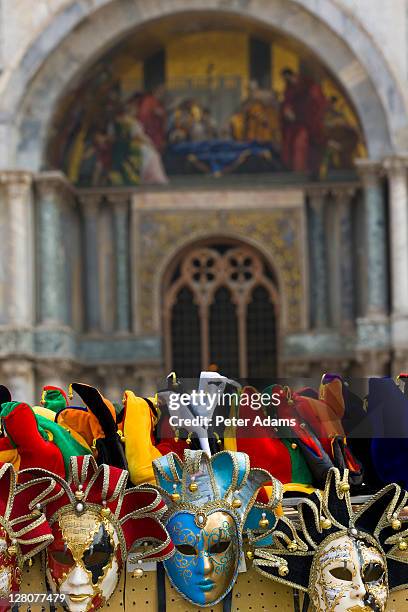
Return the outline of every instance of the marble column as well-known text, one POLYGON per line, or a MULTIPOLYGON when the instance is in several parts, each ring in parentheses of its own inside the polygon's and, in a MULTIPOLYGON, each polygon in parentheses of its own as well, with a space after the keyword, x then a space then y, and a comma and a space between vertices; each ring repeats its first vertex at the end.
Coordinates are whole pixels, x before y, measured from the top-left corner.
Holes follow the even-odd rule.
POLYGON ((121 407, 121 402, 123 397, 124 391, 127 388, 122 382, 125 377, 126 370, 123 366, 117 365, 113 366, 106 365, 102 366, 98 366, 96 370, 99 383, 99 388, 104 395, 108 399, 121 407))
POLYGON ((309 282, 311 297, 311 318, 312 326, 317 329, 321 329, 327 327, 328 323, 328 285, 326 256, 325 233, 325 191, 320 188, 317 188, 308 190, 309 202, 309 229, 310 237, 309 241, 310 255, 310 267, 309 282))
POLYGON ((390 236, 391 282, 392 315, 394 319, 408 319, 408 191, 407 176, 408 158, 389 158, 384 161, 384 167, 388 176, 389 190, 390 236))
POLYGON ((339 286, 338 290, 340 309, 340 324, 343 329, 347 329, 351 327, 355 316, 355 301, 354 272, 352 230, 351 207, 354 191, 349 189, 336 189, 333 194, 335 200, 336 212, 336 220, 338 225, 339 237, 339 246, 338 259, 339 273, 338 278, 339 286))
POLYGON ((1 265, 1 305, 4 309, 5 314, 3 323, 14 327, 28 327, 32 325, 34 316, 33 299, 34 266, 33 247, 34 240, 33 233, 33 214, 32 177, 31 173, 20 171, 0 172, 0 183, 3 197, 2 212, 2 237, 0 249, 1 265))
POLYGON ((84 237, 85 273, 86 330, 91 333, 100 331, 101 314, 100 311, 100 291, 99 256, 98 257, 99 245, 98 216, 101 198, 100 194, 81 196, 81 209, 83 214, 84 226, 84 237))
POLYGON ((37 404, 40 402, 40 393, 45 385, 53 385, 62 388, 68 395, 68 390, 69 384, 75 380, 72 361, 66 360, 59 360, 47 361, 43 360, 36 363, 36 373, 37 391, 38 395, 35 400, 37 404))
POLYGON ((69 324, 69 303, 71 298, 68 294, 66 277, 69 269, 67 265, 67 254, 64 245, 64 234, 67 230, 63 222, 64 206, 69 199, 73 200, 73 192, 71 186, 62 173, 56 172, 46 172, 37 176, 36 181, 38 236, 36 243, 39 269, 39 320, 41 324, 64 326, 69 324))
POLYGON ((365 240, 367 273, 366 310, 365 317, 372 318, 382 317, 386 314, 388 305, 388 298, 386 232, 386 209, 379 164, 368 160, 358 160, 357 165, 358 171, 361 177, 364 191, 365 240))
POLYGON ((116 288, 116 331, 122 333, 127 333, 130 329, 130 282, 129 259, 129 200, 128 196, 113 196, 109 200, 113 208, 114 232, 115 256, 116 288))
POLYGON ((31 405, 35 404, 34 379, 34 375, 33 364, 28 360, 11 357, 1 364, 0 371, 2 385, 5 384, 10 390, 13 400, 27 403, 31 405))

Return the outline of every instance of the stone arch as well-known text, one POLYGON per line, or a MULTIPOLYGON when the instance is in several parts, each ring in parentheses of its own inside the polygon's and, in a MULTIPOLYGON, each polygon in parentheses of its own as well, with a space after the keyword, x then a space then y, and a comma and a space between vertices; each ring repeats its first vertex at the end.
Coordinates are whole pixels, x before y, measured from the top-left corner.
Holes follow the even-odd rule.
POLYGON ((35 171, 41 169, 49 122, 61 96, 72 81, 104 51, 134 29, 152 20, 182 12, 207 12, 220 11, 227 15, 236 15, 258 21, 300 41, 324 61, 329 70, 335 74, 353 102, 362 123, 370 157, 379 158, 394 151, 403 150, 408 137, 408 107, 401 88, 380 50, 358 22, 332 0, 320 4, 309 0, 269 0, 268 4, 260 0, 184 0, 126 1, 100 0, 93 4, 76 1, 65 7, 33 42, 11 75, 5 89, 0 108, 4 123, 4 139, 13 145, 3 149, 1 163, 7 167, 19 167, 35 171))

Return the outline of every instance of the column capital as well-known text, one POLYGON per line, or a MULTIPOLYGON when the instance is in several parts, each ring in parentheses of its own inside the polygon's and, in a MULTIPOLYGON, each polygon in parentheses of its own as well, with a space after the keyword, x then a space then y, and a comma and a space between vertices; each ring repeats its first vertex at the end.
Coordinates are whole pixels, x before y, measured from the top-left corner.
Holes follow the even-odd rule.
POLYGON ((102 200, 102 195, 99 193, 88 193, 86 194, 80 194, 79 198, 80 206, 81 204, 81 209, 85 217, 91 218, 95 217, 99 210, 100 205, 102 200))
POLYGON ((23 359, 20 359, 11 357, 7 361, 3 361, 1 365, 1 371, 3 375, 10 376, 23 376, 32 371, 32 363, 23 359))
POLYGON ((352 187, 348 186, 343 187, 339 186, 338 188, 337 186, 332 188, 330 192, 333 199, 335 199, 336 203, 340 204, 349 203, 351 199, 355 196, 357 189, 356 187, 352 187))
POLYGON ((382 165, 379 161, 375 160, 365 159, 358 159, 354 161, 358 174, 366 187, 371 184, 378 184, 381 178, 382 174, 382 165))
POLYGON ((14 184, 18 183, 19 184, 23 184, 30 185, 33 179, 33 173, 29 171, 21 170, 2 170, 0 173, 0 184, 5 185, 12 183, 14 184))
POLYGON ((35 370, 38 377, 46 382, 46 384, 54 384, 67 390, 68 385, 71 381, 73 367, 72 362, 68 359, 55 359, 49 360, 43 359, 35 363, 35 370))
POLYGON ((75 189, 64 173, 59 171, 48 171, 39 173, 35 177, 35 186, 37 191, 41 197, 54 196, 56 195, 65 199, 74 201, 74 197, 76 193, 75 189))
POLYGON ((118 193, 114 194, 108 194, 107 199, 109 203, 116 209, 114 210, 123 211, 128 208, 130 201, 130 195, 127 193, 118 193))
POLYGON ((312 200, 317 201, 323 201, 325 197, 329 194, 330 188, 326 185, 320 185, 316 184, 316 185, 307 186, 305 192, 308 197, 312 200))
POLYGON ((383 167, 386 173, 390 176, 406 176, 406 172, 408 167, 408 156, 391 156, 393 157, 388 157, 383 160, 383 167))
POLYGON ((0 186, 4 186, 10 196, 18 197, 27 193, 31 187, 33 179, 33 174, 30 172, 21 170, 6 170, 0 172, 0 186))

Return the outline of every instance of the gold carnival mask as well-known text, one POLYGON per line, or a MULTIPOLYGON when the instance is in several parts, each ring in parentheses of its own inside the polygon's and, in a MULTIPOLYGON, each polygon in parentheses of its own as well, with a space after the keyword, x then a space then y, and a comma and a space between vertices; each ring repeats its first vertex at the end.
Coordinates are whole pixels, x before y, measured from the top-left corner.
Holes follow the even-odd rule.
POLYGON ((102 601, 107 601, 115 589, 117 584, 122 563, 118 536, 115 528, 106 518, 102 518, 99 512, 90 509, 85 511, 79 516, 73 512, 64 513, 53 526, 54 541, 47 551, 47 576, 52 590, 66 596, 66 606, 73 612, 83 612, 100 606, 102 601))
MULTIPOLYGON (((145 560, 163 561, 173 554, 174 548, 161 520, 166 507, 157 491, 149 487, 126 488, 128 472, 105 464, 98 466, 92 456, 71 456, 67 481, 43 469, 33 469, 29 472, 39 474, 49 481, 49 486, 35 501, 35 505, 40 507, 50 521, 54 541, 47 551, 47 578, 53 592, 65 595, 65 606, 72 612, 85 612, 98 609, 106 603, 112 595, 118 583, 130 549, 139 545, 139 549, 133 556, 139 565, 145 560)), ((144 574, 140 567, 138 573, 144 574)))
POLYGON ((385 610, 388 592, 386 561, 384 556, 377 547, 363 539, 351 537, 346 533, 328 539, 314 557, 309 588, 311 600, 317 612, 349 612, 353 610, 374 610, 381 612, 385 610))
POLYGON ((327 477, 324 490, 315 492, 297 505, 298 517, 296 523, 283 516, 277 521, 273 535, 273 542, 263 543, 261 537, 250 538, 255 551, 254 566, 257 571, 273 580, 307 592, 316 612, 385 612, 390 591, 402 588, 407 583, 408 569, 408 558, 402 554, 408 547, 408 521, 400 514, 408 499, 408 494, 395 484, 390 484, 379 491, 355 511, 351 503, 347 469, 342 472, 332 467, 327 477))

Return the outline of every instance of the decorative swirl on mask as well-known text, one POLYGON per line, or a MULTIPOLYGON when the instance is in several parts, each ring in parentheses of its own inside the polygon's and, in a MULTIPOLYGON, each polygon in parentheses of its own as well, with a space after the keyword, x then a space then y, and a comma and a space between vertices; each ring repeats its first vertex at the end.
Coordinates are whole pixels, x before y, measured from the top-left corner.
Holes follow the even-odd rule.
MULTIPOLYGON (((198 555, 191 556, 187 556, 176 549, 173 560, 178 572, 186 584, 188 584, 193 574, 191 567, 196 567, 198 562, 198 555)), ((197 540, 196 536, 191 529, 183 527, 181 521, 174 524, 172 531, 172 538, 176 545, 176 546, 185 545, 189 545, 195 548, 197 540)))
POLYGON ((203 549, 203 555, 212 560, 214 567, 214 571, 218 576, 227 572, 234 558, 234 548, 231 544, 235 535, 235 528, 225 520, 219 527, 215 528, 210 532, 204 531, 204 533, 207 537, 207 549, 203 549), (217 553, 210 552, 218 543, 224 543, 228 544, 227 550, 217 553))
POLYGON ((172 531, 172 538, 174 542, 178 545, 190 545, 194 547, 196 546, 197 538, 196 534, 194 534, 192 530, 184 527, 180 521, 174 524, 172 531))
POLYGON ((196 568, 200 560, 206 558, 211 560, 215 574, 220 575, 227 574, 235 558, 236 548, 232 544, 236 538, 236 529, 226 520, 220 525, 210 531, 204 529, 200 530, 199 534, 195 533, 190 529, 183 526, 182 522, 175 523, 172 528, 172 538, 176 547, 176 552, 173 559, 174 564, 179 574, 186 584, 190 581, 194 568, 196 568), (189 546, 194 549, 195 554, 188 555, 177 549, 183 546, 189 546), (217 546, 223 544, 227 547, 217 553, 217 546))

